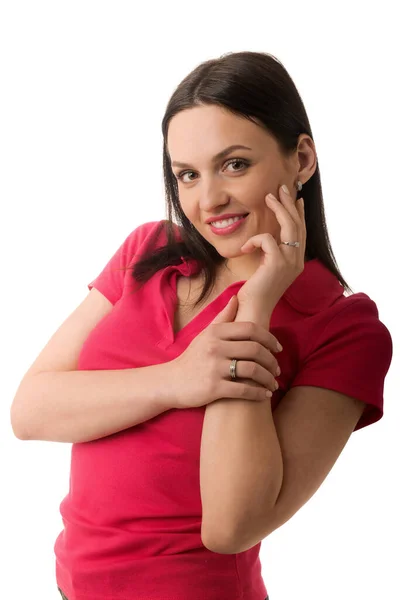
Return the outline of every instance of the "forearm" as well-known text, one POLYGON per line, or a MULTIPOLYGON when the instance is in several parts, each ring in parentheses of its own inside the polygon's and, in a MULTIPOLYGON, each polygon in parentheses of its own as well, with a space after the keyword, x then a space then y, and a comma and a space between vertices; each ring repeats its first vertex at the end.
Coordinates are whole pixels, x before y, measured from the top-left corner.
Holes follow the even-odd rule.
POLYGON ((118 432, 148 420, 163 412, 176 407, 172 395, 173 386, 168 386, 169 368, 170 362, 159 365, 130 369, 116 370, 45 372, 34 375, 22 382, 17 391, 11 411, 11 419, 14 432, 20 439, 65 442, 74 443, 92 441, 118 432))
MULTIPOLYGON (((230 399, 218 400, 207 406, 202 432, 200 466, 200 481, 203 512, 203 532, 212 545, 224 544, 229 540, 234 540, 246 527, 251 529, 251 523, 265 515, 274 505, 282 485, 283 473, 283 462, 280 446, 272 416, 271 399, 267 397, 264 402, 230 399)), ((235 321, 256 321, 254 313, 239 306, 235 321)), ((262 322, 256 319, 261 324, 269 329, 269 322, 262 322)))

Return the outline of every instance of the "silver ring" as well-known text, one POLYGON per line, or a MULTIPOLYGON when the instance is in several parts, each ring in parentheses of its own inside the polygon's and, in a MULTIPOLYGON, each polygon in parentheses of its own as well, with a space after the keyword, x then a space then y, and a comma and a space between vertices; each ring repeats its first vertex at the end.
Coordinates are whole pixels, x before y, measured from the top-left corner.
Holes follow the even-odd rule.
POLYGON ((235 380, 236 378, 236 369, 237 359, 232 359, 230 365, 230 375, 232 380, 235 380))
POLYGON ((300 247, 300 244, 297 240, 296 242, 280 242, 283 244, 290 246, 296 247, 300 247))

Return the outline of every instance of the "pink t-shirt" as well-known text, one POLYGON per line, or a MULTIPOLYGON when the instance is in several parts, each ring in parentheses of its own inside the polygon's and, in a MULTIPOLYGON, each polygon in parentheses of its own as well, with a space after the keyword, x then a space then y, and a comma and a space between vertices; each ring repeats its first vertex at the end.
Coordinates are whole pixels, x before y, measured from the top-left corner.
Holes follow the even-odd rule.
MULTIPOLYGON (((203 546, 201 539, 201 501, 199 480, 200 446, 205 406, 191 409, 171 409, 145 422, 101 439, 71 445, 70 490, 59 506, 64 526, 55 543, 57 583, 69 600, 239 600, 264 600, 268 593, 261 574, 260 543, 244 552, 233 555, 214 553, 203 546)), ((285 349, 278 355, 282 374, 278 379, 280 387, 271 398, 273 410, 291 387, 302 385, 323 387, 343 393, 365 402, 365 410, 355 430, 372 424, 382 418, 384 380, 392 358, 392 336, 379 318, 376 304, 363 292, 346 297, 338 280, 317 258, 305 263, 304 270, 283 295, 272 313, 270 329, 285 349)), ((132 292, 135 288, 131 270, 120 270, 134 262, 150 243, 150 238, 164 222, 143 223, 129 235, 98 276, 87 287, 95 287, 115 305, 91 332, 83 345, 79 359, 78 370, 129 369, 168 362, 180 355, 190 343, 215 317, 245 282, 241 281, 229 286, 174 336, 173 330, 177 278, 197 273, 200 265, 194 260, 185 260, 177 266, 169 266, 156 273, 140 291, 132 292)), ((164 245, 166 238, 163 228, 155 245, 164 245)))

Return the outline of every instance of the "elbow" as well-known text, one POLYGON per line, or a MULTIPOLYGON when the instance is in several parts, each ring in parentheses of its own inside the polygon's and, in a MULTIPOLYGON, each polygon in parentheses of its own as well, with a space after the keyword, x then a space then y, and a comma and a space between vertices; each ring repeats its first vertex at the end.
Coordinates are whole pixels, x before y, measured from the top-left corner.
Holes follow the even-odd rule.
POLYGON ((15 437, 21 440, 28 440, 29 438, 26 434, 26 427, 24 424, 24 420, 22 416, 23 411, 22 411, 20 406, 15 397, 12 403, 10 410, 10 423, 15 437))
POLYGON ((268 512, 263 518, 248 520, 234 528, 225 527, 222 533, 220 528, 205 526, 202 523, 201 535, 201 539, 204 546, 210 551, 221 554, 238 554, 247 551, 258 544, 281 525, 276 523, 268 512))
POLYGON ((236 552, 235 546, 233 542, 234 536, 230 534, 229 530, 227 529, 222 533, 215 530, 212 533, 210 528, 205 528, 202 524, 201 535, 201 540, 203 544, 206 548, 212 552, 222 554, 235 554, 236 552))
POLYGON ((16 438, 20 440, 27 440, 28 438, 26 435, 24 430, 20 422, 16 419, 15 415, 11 412, 10 417, 10 421, 13 433, 16 438))

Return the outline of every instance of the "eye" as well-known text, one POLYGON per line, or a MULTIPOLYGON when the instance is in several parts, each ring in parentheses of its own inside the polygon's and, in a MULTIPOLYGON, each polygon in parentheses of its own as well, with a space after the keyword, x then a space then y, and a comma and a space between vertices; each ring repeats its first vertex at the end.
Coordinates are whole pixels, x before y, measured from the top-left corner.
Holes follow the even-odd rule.
MULTIPOLYGON (((245 169, 247 167, 251 164, 249 160, 238 158, 234 158, 232 159, 231 159, 225 163, 227 166, 231 164, 240 163, 244 165, 245 165, 245 169)), ((188 181, 184 181, 183 178, 186 174, 191 174, 195 172, 193 171, 187 170, 181 172, 176 175, 176 178, 184 183, 189 183, 193 181, 193 178, 188 181)), ((243 170, 244 169, 234 169, 233 173, 234 172, 243 170)))

